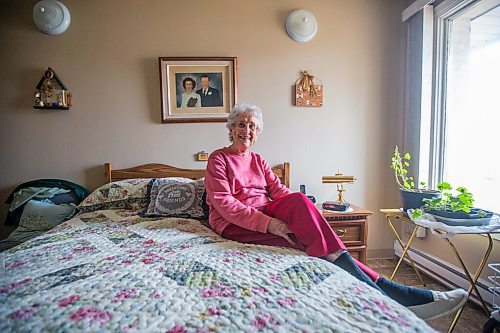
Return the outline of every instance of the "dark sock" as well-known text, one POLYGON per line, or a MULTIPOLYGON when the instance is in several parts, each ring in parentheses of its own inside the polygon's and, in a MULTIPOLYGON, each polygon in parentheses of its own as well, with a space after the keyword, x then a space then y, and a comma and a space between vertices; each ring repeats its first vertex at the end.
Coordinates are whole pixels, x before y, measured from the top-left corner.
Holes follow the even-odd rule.
POLYGON ((359 280, 364 282, 385 294, 382 289, 373 282, 357 265, 351 256, 348 252, 345 252, 339 256, 333 263, 334 264, 346 271, 359 280))
POLYGON ((380 276, 376 284, 390 297, 399 303, 405 306, 412 306, 419 305, 432 302, 434 299, 431 291, 423 289, 419 289, 402 285, 392 281, 380 276))

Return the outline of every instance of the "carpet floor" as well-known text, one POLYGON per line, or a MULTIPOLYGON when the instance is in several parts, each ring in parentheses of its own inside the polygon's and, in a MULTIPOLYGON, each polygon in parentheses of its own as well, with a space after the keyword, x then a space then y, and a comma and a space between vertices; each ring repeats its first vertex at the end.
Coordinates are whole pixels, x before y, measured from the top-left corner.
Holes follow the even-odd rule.
MULTIPOLYGON (((489 318, 482 308, 469 301, 466 306, 453 332, 456 333, 464 333, 481 332, 484 325, 489 318)), ((424 288, 410 265, 403 262, 395 277, 394 281, 402 284, 419 288, 424 288)), ((388 279, 393 271, 397 263, 397 258, 392 259, 368 259, 367 265, 388 279)), ((450 325, 453 320, 455 313, 434 320, 428 321, 429 325, 440 332, 447 332, 450 325)), ((443 291, 449 289, 430 277, 423 274, 423 278, 427 285, 425 288, 427 289, 443 291)))

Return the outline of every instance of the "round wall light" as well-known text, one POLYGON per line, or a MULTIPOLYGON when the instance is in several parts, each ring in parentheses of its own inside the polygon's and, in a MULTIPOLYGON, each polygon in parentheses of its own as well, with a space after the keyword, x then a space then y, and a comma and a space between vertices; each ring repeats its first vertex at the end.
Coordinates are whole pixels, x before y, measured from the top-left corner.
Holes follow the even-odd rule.
POLYGON ((286 30, 289 36, 294 40, 298 42, 308 42, 314 37, 317 32, 317 22, 315 16, 310 12, 306 10, 295 10, 290 13, 287 18, 286 23, 286 30))
POLYGON ((35 25, 41 32, 52 35, 57 35, 62 33, 69 27, 71 19, 69 11, 65 5, 59 1, 53 0, 42 0, 35 4, 33 8, 33 20, 35 25))

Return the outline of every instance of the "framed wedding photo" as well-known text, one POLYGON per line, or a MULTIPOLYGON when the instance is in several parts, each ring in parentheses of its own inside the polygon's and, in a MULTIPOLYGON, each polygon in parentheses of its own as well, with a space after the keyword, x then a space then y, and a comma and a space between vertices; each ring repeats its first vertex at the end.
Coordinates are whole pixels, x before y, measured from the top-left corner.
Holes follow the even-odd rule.
POLYGON ((236 102, 237 90, 237 57, 159 57, 159 61, 161 96, 161 111, 162 123, 195 122, 225 122, 230 111, 236 102))

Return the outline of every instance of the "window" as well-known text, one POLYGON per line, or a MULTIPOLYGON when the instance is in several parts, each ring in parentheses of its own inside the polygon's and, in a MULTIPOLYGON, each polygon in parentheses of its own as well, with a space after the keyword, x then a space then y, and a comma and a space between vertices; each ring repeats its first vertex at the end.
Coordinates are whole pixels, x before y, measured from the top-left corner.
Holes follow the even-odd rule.
POLYGON ((500 135, 500 1, 483 0, 479 1, 466 1, 448 0, 434 8, 434 62, 432 124, 430 130, 430 146, 429 170, 430 182, 433 186, 444 179, 454 186, 463 186, 473 193, 476 200, 475 206, 493 211, 500 212, 500 135))

